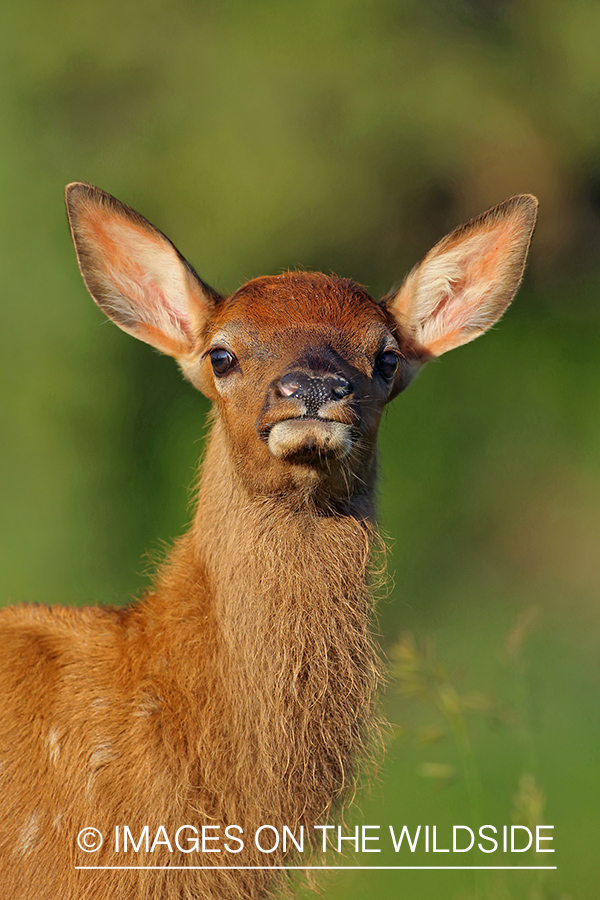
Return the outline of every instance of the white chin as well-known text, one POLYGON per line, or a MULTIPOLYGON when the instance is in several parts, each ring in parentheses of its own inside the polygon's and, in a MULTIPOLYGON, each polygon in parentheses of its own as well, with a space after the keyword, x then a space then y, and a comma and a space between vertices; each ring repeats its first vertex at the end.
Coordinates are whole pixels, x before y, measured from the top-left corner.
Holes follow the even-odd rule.
POLYGON ((270 431, 268 441, 268 448, 275 457, 282 459, 297 457, 306 460, 313 456, 315 459, 328 458, 342 459, 348 455, 352 447, 351 427, 342 423, 312 419, 291 419, 274 424, 270 431))

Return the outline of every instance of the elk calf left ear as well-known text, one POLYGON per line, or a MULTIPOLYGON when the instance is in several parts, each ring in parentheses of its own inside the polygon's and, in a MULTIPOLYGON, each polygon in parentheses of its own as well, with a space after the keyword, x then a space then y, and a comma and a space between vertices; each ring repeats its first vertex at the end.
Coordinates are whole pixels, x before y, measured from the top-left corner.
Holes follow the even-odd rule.
POLYGON ((441 240, 410 273, 398 291, 383 301, 397 321, 408 355, 419 362, 438 356, 481 335, 499 319, 512 300, 521 280, 537 212, 537 199, 525 193, 509 199, 458 228, 441 240))
POLYGON ((200 279, 170 241, 143 217, 110 195, 89 184, 78 182, 68 185, 66 191, 67 212, 80 268, 86 285, 97 304, 120 328, 165 353, 176 358, 184 366, 186 359, 194 353, 197 334, 210 316, 219 296, 200 279))

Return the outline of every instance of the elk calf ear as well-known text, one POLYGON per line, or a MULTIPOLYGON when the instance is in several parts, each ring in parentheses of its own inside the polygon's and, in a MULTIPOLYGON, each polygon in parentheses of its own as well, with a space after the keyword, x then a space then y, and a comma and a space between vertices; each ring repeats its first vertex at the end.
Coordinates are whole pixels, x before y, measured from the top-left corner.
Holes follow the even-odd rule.
POLYGON ((181 361, 194 351, 197 334, 209 317, 219 297, 213 290, 203 283, 170 241, 143 217, 110 195, 88 184, 78 182, 66 186, 66 203, 69 222, 80 268, 87 288, 98 305, 120 328, 163 352, 181 361))
POLYGON ((444 353, 481 335, 501 317, 513 298, 521 280, 537 212, 537 199, 524 193, 509 199, 456 229, 440 241, 410 273, 398 291, 386 298, 383 303, 396 319, 410 355, 421 362, 444 353))

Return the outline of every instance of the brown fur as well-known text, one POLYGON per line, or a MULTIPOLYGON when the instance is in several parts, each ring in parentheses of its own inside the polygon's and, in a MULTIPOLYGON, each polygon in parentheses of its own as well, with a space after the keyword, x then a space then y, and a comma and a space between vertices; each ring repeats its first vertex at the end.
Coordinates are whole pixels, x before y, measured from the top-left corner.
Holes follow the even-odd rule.
POLYGON ((310 830, 337 810, 354 783, 358 764, 377 725, 375 697, 381 667, 370 633, 373 603, 370 570, 374 531, 372 523, 377 431, 384 404, 405 386, 420 361, 408 342, 411 330, 352 282, 313 273, 294 273, 252 281, 226 301, 205 286, 161 234, 114 199, 84 184, 71 190, 69 210, 82 270, 96 300, 124 329, 176 356, 188 378, 216 401, 193 524, 156 575, 155 588, 136 604, 122 610, 19 607, 4 609, 0 619, 0 799, 4 823, 0 833, 0 898, 77 900, 165 900, 269 897, 285 876, 258 870, 175 870, 174 866, 206 865, 273 866, 309 858, 257 851, 251 837, 260 825, 310 830), (308 457, 276 458, 265 439, 274 424, 303 417, 298 399, 279 396, 277 385, 283 373, 297 370, 331 373, 352 383, 352 394, 322 406, 324 420, 349 429, 351 449, 342 460, 327 454, 326 444, 307 450, 308 457), (184 825, 242 826, 245 849, 240 853, 203 854, 185 854, 174 846, 175 831, 184 825), (128 825, 136 839, 148 824, 151 842, 161 824, 175 848, 126 855, 112 850, 115 825, 128 825), (207 348, 224 341, 238 359, 238 369, 224 378, 213 377, 207 348), (75 838, 86 825, 100 829, 106 841, 98 854, 79 851, 75 838), (401 363, 389 384, 377 375, 378 353, 394 347, 401 363), (170 865, 164 870, 77 870, 76 865, 170 865), (118 228, 119 246, 104 234, 106 216, 118 228), (152 267, 153 249, 167 261, 158 276, 152 267))

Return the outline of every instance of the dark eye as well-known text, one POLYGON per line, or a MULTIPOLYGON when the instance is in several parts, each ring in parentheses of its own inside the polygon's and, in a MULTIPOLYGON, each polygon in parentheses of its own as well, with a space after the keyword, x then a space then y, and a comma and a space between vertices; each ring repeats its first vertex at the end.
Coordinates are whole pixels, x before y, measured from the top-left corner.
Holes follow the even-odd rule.
POLYGON ((235 356, 228 350, 221 348, 216 348, 210 351, 210 358, 214 374, 218 377, 226 375, 235 365, 237 361, 235 356))
POLYGON ((394 377, 397 371, 399 363, 398 357, 396 353, 391 351, 386 351, 381 353, 376 362, 376 370, 386 380, 391 381, 394 377))

